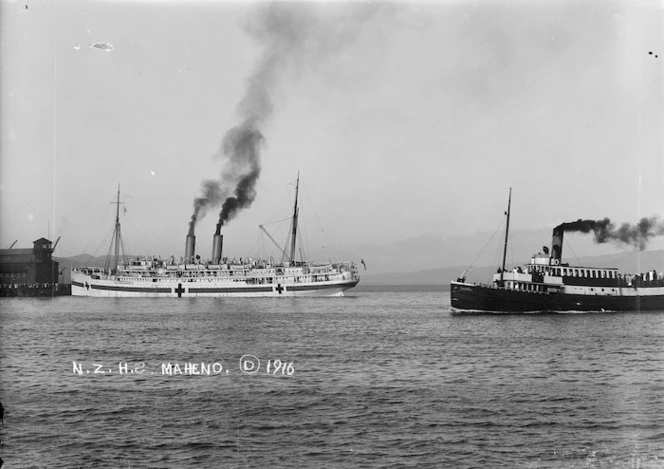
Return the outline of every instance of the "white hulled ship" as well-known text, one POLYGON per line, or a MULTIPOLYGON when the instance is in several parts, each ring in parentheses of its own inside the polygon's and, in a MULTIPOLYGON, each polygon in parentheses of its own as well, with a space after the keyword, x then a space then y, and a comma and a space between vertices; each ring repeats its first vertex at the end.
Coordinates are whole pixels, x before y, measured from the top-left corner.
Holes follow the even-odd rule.
POLYGON ((276 263, 270 260, 241 259, 237 261, 222 258, 223 236, 218 225, 213 240, 212 258, 208 262, 202 261, 195 254, 195 237, 191 231, 187 236, 184 260, 180 264, 173 257, 165 261, 149 258, 118 262, 121 239, 119 215, 119 188, 118 194, 114 240, 116 265, 110 268, 88 267, 71 269, 71 295, 76 296, 101 297, 282 297, 305 296, 343 296, 345 291, 356 286, 359 281, 358 269, 353 262, 331 262, 319 264, 295 260, 295 250, 298 225, 298 201, 299 181, 298 177, 290 238, 290 254, 280 247, 286 261, 276 263))

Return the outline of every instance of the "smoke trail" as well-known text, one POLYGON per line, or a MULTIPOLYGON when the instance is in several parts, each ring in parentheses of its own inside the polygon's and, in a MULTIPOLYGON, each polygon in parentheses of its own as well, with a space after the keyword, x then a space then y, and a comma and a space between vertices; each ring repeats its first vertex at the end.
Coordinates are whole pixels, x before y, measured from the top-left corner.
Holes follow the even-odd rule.
POLYGON ((194 211, 191 218, 190 225, 190 234, 193 234, 193 227, 199 218, 199 214, 202 215, 205 213, 205 209, 209 206, 217 206, 227 195, 220 185, 218 181, 210 180, 204 180, 201 184, 201 191, 203 195, 194 199, 194 211))
POLYGON ((262 52, 254 72, 248 79, 245 94, 237 106, 236 113, 240 123, 227 131, 222 141, 221 155, 226 159, 219 180, 207 180, 202 183, 202 195, 194 200, 194 211, 190 221, 191 231, 196 223, 210 208, 222 206, 219 216, 219 224, 224 225, 242 209, 251 206, 256 196, 256 184, 261 172, 261 150, 265 142, 264 129, 274 111, 274 96, 286 72, 299 71, 306 65, 322 60, 345 45, 350 43, 360 30, 359 26, 381 9, 374 6, 341 5, 280 2, 260 5, 256 15, 250 18, 245 28, 249 35, 261 45, 262 52))
POLYGON ((617 228, 608 218, 597 220, 584 220, 580 219, 574 222, 563 223, 555 228, 554 231, 580 232, 585 233, 593 232, 595 243, 601 243, 614 242, 630 244, 641 250, 645 249, 650 238, 662 235, 664 234, 664 222, 660 221, 657 217, 643 217, 635 226, 625 222, 617 228))

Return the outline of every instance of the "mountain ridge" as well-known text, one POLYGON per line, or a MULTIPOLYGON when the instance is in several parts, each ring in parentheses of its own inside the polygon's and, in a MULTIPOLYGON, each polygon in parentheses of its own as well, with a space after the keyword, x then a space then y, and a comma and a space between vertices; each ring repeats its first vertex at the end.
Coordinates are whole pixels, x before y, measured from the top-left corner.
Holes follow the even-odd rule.
MULTIPOLYGON (((578 262, 569 262, 573 266, 617 268, 620 272, 638 273, 650 271, 654 269, 659 272, 664 270, 664 250, 626 252, 614 254, 608 254, 597 256, 586 256, 578 258, 578 262)), ((373 285, 426 285, 441 284, 445 285, 461 276, 469 266, 448 266, 444 267, 407 272, 393 272, 370 274, 365 271, 360 272, 362 284, 373 285)), ((470 267, 466 275, 467 280, 480 283, 489 283, 498 266, 484 266, 470 267)), ((507 264, 507 268, 526 264, 530 261, 525 261, 507 264)))
MULTIPOLYGON (((366 270, 360 270, 361 284, 372 285, 445 285, 461 276, 467 269, 466 277, 470 282, 489 283, 496 269, 497 265, 485 265, 472 267, 457 265, 446 266, 410 271, 399 271, 372 273, 370 267, 366 270)), ((594 256, 586 256, 578 258, 569 264, 590 267, 600 267, 617 268, 620 272, 631 273, 639 273, 653 270, 664 271, 664 250, 654 250, 652 251, 634 251, 594 256)), ((55 257, 60 264, 64 282, 70 282, 70 268, 83 266, 104 267, 108 256, 77 255, 70 257, 55 257)), ((528 259, 520 262, 506 264, 508 268, 528 263, 528 259)))

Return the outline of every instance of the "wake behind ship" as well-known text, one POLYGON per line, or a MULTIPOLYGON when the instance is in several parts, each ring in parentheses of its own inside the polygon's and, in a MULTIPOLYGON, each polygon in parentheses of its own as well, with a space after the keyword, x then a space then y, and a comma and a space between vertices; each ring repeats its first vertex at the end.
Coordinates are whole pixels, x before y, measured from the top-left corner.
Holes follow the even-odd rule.
MULTIPOLYGON (((319 264, 295 260, 295 249, 298 217, 297 198, 299 183, 298 179, 292 223, 290 254, 279 246, 286 260, 278 263, 271 260, 242 258, 238 261, 222 257, 223 238, 219 224, 213 237, 212 258, 206 261, 195 255, 195 235, 191 232, 187 235, 184 260, 176 262, 173 256, 167 261, 151 258, 138 259, 119 263, 113 268, 86 267, 73 269, 71 275, 71 295, 76 296, 103 297, 282 297, 305 296, 343 296, 345 291, 357 285, 360 279, 354 262, 331 262, 319 264)), ((114 239, 116 261, 119 257, 120 235, 119 210, 119 188, 114 239)))
POLYGON ((551 249, 545 248, 543 253, 533 255, 529 264, 507 271, 505 266, 511 199, 508 204, 506 233, 502 267, 494 274, 491 284, 468 283, 463 276, 450 284, 451 306, 454 311, 523 312, 550 311, 617 311, 664 310, 664 275, 655 271, 636 274, 622 274, 615 268, 603 268, 575 266, 562 262, 564 224, 553 230, 551 249))

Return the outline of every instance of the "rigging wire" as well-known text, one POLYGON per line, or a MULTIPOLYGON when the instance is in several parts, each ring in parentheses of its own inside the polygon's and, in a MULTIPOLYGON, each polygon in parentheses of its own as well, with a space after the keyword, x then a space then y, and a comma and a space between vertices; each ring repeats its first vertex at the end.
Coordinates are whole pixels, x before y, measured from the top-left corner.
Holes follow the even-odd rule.
MULTIPOLYGON (((108 235, 101 237, 102 241, 92 255, 86 254, 86 250, 90 247, 93 240, 98 240, 101 238, 95 235, 95 233, 91 233, 86 244, 82 247, 80 254, 83 255, 88 255, 91 259, 101 246, 101 244, 105 244, 108 235)), ((107 216, 110 220, 110 212, 112 208, 109 206, 107 206, 105 211, 100 215, 96 221, 92 226, 99 227, 103 227, 108 226, 102 221, 107 219, 107 216)))
MULTIPOLYGON (((271 220, 266 223, 263 224, 264 226, 290 219, 292 217, 288 216, 287 218, 280 220, 274 221, 274 218, 281 213, 281 211, 289 196, 290 196, 290 192, 288 191, 283 191, 285 192, 280 203, 278 207, 273 214, 273 216, 271 220)), ((288 183, 289 186, 292 183, 288 183)))
POLYGON ((468 272, 472 268, 479 258, 483 253, 498 231, 502 226, 505 222, 505 220, 502 220, 482 249, 478 255, 476 257, 466 269, 464 272, 468 272))
POLYGON ((501 246, 499 242, 496 246, 492 265, 494 265, 501 266, 502 262, 501 258, 502 256, 502 252, 503 246, 501 246))
POLYGON ((285 262, 286 254, 287 249, 290 244, 291 240, 292 232, 292 220, 288 231, 288 232, 285 245, 285 248, 282 253, 281 262, 285 262))
POLYGON ((114 231, 114 228, 108 228, 106 231, 106 235, 102 237, 101 241, 99 243, 95 249, 91 254, 87 254, 83 252, 80 254, 83 256, 88 256, 84 258, 87 259, 79 261, 82 264, 88 264, 94 258, 95 258, 101 247, 107 243, 107 239, 112 235, 112 231, 114 231))
MULTIPOLYGON (((292 221, 292 215, 291 215, 275 220, 277 216, 283 216, 285 204, 290 197, 290 191, 284 191, 284 194, 278 207, 273 213, 272 218, 266 222, 261 224, 263 228, 274 225, 281 224, 286 221, 292 221)), ((255 240, 250 252, 256 254, 256 258, 265 257, 266 259, 270 257, 268 248, 266 247, 265 234, 262 230, 259 229, 258 237, 255 240), (262 250, 263 256, 260 255, 262 250)), ((291 224, 287 236, 285 247, 280 254, 282 263, 285 260, 284 253, 290 243, 292 228, 292 223, 291 224)), ((276 239, 281 236, 275 235, 276 239)), ((287 185, 293 185, 293 183, 288 183, 287 185)))
MULTIPOLYGON (((255 249, 262 248, 263 257, 267 259, 267 258, 271 257, 270 252, 273 246, 272 241, 270 243, 266 243, 266 239, 267 235, 261 230, 259 228, 259 232, 253 247, 252 250, 255 249), (260 246, 257 247, 258 243, 260 246)), ((283 236, 283 229, 286 221, 292 220, 292 216, 284 219, 272 222, 266 226, 279 224, 276 230, 271 230, 270 235, 277 240, 283 236)), ((278 256, 283 256, 283 252, 287 249, 283 248, 279 248, 279 252, 278 256)), ((291 229, 286 234, 286 238, 290 239, 291 229)), ((263 228, 265 229, 266 225, 262 224, 263 228)), ((259 252, 257 257, 261 257, 259 252)))
MULTIPOLYGON (((528 219, 532 220, 536 220, 535 211, 529 209, 529 208, 518 195, 513 193, 512 199, 517 202, 524 211, 528 214, 528 219)), ((539 238, 539 243, 546 246, 550 239, 544 238, 544 232, 541 230, 537 230, 537 234, 539 238)))
MULTIPOLYGON (((124 238, 121 234, 120 237, 120 248, 119 252, 120 254, 120 258, 124 264, 127 256, 127 251, 125 247, 125 242, 124 238)), ((120 262, 120 260, 117 261, 120 262)))
POLYGON ((286 221, 288 221, 292 219, 292 216, 288 216, 288 217, 278 220, 262 224, 264 225, 262 226, 268 226, 272 225, 286 221))
MULTIPOLYGON (((304 263, 311 253, 311 241, 308 230, 308 217, 298 216, 297 245, 300 260, 304 263)), ((307 214, 313 213, 317 223, 325 245, 324 248, 329 249, 324 234, 324 230, 321 226, 321 222, 317 212, 313 208, 307 187, 301 179, 300 182, 301 194, 303 194, 304 204, 301 201, 298 205, 301 209, 303 205, 307 207, 307 214)), ((293 215, 281 219, 277 219, 275 214, 269 222, 262 224, 263 228, 270 226, 279 225, 283 227, 285 221, 290 221, 286 235, 286 239, 285 248, 278 254, 281 258, 281 262, 287 260, 283 253, 287 251, 292 239, 293 215)), ((266 236, 261 230, 250 252, 254 252, 261 250, 265 258, 270 257, 268 248, 272 245, 266 242, 266 236)), ((282 200, 280 207, 275 213, 283 212, 282 209, 285 201, 289 198, 287 194, 282 200)), ((270 233, 276 238, 280 238, 281 236, 270 233)), ((334 258, 337 254, 332 252, 334 258)), ((278 232, 283 230, 277 229, 278 232)))
MULTIPOLYGON (((121 258, 124 263, 128 255, 128 251, 126 245, 125 237, 123 236, 121 231, 120 236, 120 251, 119 249, 120 256, 120 260, 121 258)), ((126 202, 124 202, 125 204, 124 209, 122 215, 122 222, 123 224, 127 223, 127 217, 126 202)))
POLYGON ((305 194, 306 200, 310 207, 310 211, 313 215, 318 226, 317 227, 320 233, 323 242, 322 245, 332 253, 332 259, 339 259, 335 249, 330 244, 326 238, 325 234, 325 230, 322 223, 317 211, 314 207, 313 203, 308 191, 306 184, 304 182, 301 184, 305 194))
POLYGON ((258 258, 269 259, 270 256, 268 250, 266 246, 266 237, 262 230, 258 230, 260 231, 259 236, 256 243, 255 244, 261 243, 261 251, 257 251, 257 256, 258 258))
MULTIPOLYGON (((126 243, 126 249, 124 252, 124 256, 134 255, 138 256, 143 255, 154 255, 154 252, 150 253, 146 252, 142 253, 138 252, 132 252, 135 245, 132 240, 137 240, 139 245, 148 246, 152 249, 156 249, 166 256, 174 255, 172 252, 172 248, 169 246, 170 242, 159 236, 160 230, 155 230, 150 233, 150 237, 148 238, 144 235, 144 231, 138 229, 137 225, 134 222, 135 218, 129 217, 124 212, 123 217, 123 225, 126 229, 122 231, 129 234, 132 242, 126 243)), ((124 236, 123 237, 123 241, 125 241, 124 236)))
POLYGON ((262 231, 259 228, 259 233, 252 246, 249 250, 249 253, 252 255, 249 257, 253 257, 260 258, 260 250, 258 244, 262 242, 264 248, 264 240, 262 231))
POLYGON ((306 221, 303 217, 297 219, 302 222, 300 223, 301 229, 298 229, 299 236, 299 240, 298 247, 300 255, 300 259, 303 263, 306 259, 305 255, 310 253, 309 246, 309 242, 306 223, 306 221), (302 254, 304 250, 304 255, 302 254))
POLYGON ((581 261, 580 260, 574 251, 571 244, 568 241, 566 237, 564 240, 564 241, 566 248, 569 248, 577 262, 577 265, 581 265, 581 261))

